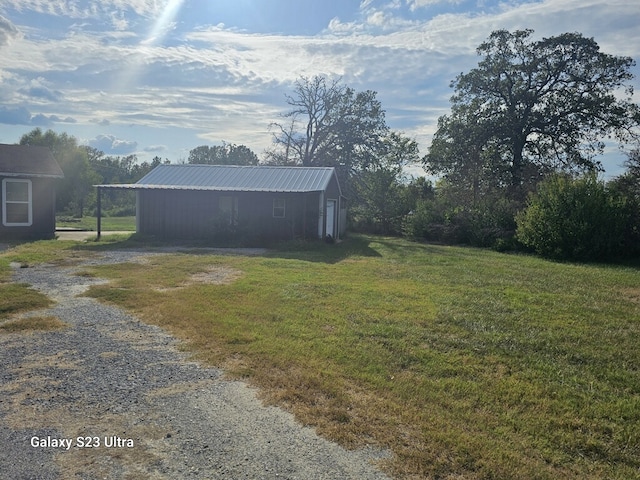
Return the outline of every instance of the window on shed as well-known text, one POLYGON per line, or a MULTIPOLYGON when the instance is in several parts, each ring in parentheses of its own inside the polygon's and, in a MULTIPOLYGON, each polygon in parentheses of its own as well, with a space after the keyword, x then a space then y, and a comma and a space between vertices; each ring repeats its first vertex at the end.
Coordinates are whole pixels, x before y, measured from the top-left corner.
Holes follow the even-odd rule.
POLYGON ((4 179, 2 182, 2 221, 4 226, 32 226, 32 184, 30 180, 20 179, 4 179))
POLYGON ((276 218, 284 218, 286 213, 286 199, 284 198, 275 198, 273 201, 273 217, 276 218))

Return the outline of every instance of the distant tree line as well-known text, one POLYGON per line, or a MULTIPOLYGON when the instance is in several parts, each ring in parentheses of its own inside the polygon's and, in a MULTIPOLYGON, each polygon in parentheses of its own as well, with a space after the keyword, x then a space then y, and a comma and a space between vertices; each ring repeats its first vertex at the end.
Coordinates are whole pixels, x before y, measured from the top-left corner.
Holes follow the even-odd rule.
MULTIPOLYGON (((96 190, 93 185, 104 184, 120 184, 135 183, 157 166, 170 163, 168 159, 162 159, 157 156, 150 161, 139 162, 136 155, 112 156, 92 147, 79 144, 76 138, 65 133, 57 133, 51 130, 45 132, 38 128, 22 136, 19 143, 25 145, 45 146, 50 148, 63 171, 65 176, 57 185, 56 198, 56 213, 62 216, 79 217, 96 215, 96 190)), ((190 151, 187 163, 241 165, 256 165, 259 159, 247 146, 230 144, 223 142, 223 146, 199 146, 190 151)), ((102 194, 102 211, 104 215, 115 216, 135 216, 135 193, 130 191, 106 190, 102 194)))

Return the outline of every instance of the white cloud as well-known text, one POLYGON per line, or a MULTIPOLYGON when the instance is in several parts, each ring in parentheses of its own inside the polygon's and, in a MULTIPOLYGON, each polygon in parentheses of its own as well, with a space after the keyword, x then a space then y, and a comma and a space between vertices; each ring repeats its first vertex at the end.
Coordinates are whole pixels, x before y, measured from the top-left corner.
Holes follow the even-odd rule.
POLYGON ((121 140, 112 135, 99 135, 88 142, 89 146, 97 149, 107 154, 124 155, 133 153, 137 150, 138 143, 134 141, 121 140))
POLYGON ((419 9, 439 4, 458 4, 462 2, 462 0, 407 0, 407 4, 408 4, 411 11, 414 11, 419 9))
POLYGON ((144 148, 145 153, 146 152, 153 153, 159 153, 167 151, 167 146, 165 145, 151 145, 144 148))
POLYGON ((4 17, 0 15, 0 47, 9 44, 12 39, 19 37, 20 33, 13 23, 4 17))
POLYGON ((130 23, 122 11, 115 11, 110 13, 111 23, 114 29, 114 30, 122 32, 126 31, 130 27, 130 23))

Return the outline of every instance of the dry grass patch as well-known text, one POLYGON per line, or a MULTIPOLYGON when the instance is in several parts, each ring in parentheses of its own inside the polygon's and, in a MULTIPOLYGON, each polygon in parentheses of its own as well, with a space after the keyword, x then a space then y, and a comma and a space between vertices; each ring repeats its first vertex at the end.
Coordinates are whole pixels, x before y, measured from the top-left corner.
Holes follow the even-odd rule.
POLYGON ((640 304, 640 288, 624 288, 622 289, 621 290, 622 296, 632 302, 638 304, 640 304))
POLYGON ((0 332, 9 333, 45 331, 57 330, 69 327, 66 323, 54 316, 34 316, 32 317, 28 317, 10 320, 0 324, 0 332))
POLYGON ((216 266, 214 267, 210 267, 203 272, 196 273, 190 276, 188 281, 185 286, 191 284, 195 283, 217 285, 230 284, 241 276, 242 272, 240 270, 225 266, 216 266))
POLYGON ((155 290, 162 292, 178 289, 182 289, 194 284, 215 285, 222 285, 229 284, 241 277, 242 273, 241 271, 227 266, 213 266, 207 267, 205 271, 199 272, 189 275, 185 281, 174 287, 160 287, 155 290))

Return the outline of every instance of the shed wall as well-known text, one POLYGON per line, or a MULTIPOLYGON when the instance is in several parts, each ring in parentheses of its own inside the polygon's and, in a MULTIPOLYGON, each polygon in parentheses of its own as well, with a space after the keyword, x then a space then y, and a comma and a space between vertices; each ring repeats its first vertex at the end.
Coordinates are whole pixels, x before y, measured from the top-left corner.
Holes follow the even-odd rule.
POLYGON ((297 238, 315 238, 315 227, 319 213, 318 204, 319 193, 285 193, 231 192, 176 190, 159 190, 139 190, 138 195, 138 233, 169 238, 198 238, 235 236, 237 240, 250 243, 297 238), (230 218, 229 213, 220 210, 220 197, 233 197, 232 205, 237 205, 237 214, 230 218), (274 217, 274 199, 284 199, 284 218, 274 217))
MULTIPOLYGON (((31 181, 32 195, 32 222, 31 226, 4 226, 5 218, 0 218, 0 239, 15 240, 26 239, 24 240, 50 239, 55 237, 55 198, 54 179, 48 178, 28 177, 24 177, 24 179, 31 181)), ((4 194, 2 180, 7 177, 0 176, 0 203, 4 194)), ((8 178, 12 180, 21 179, 22 177, 13 176, 8 178)), ((0 216, 2 216, 2 211, 0 208, 0 216)))

